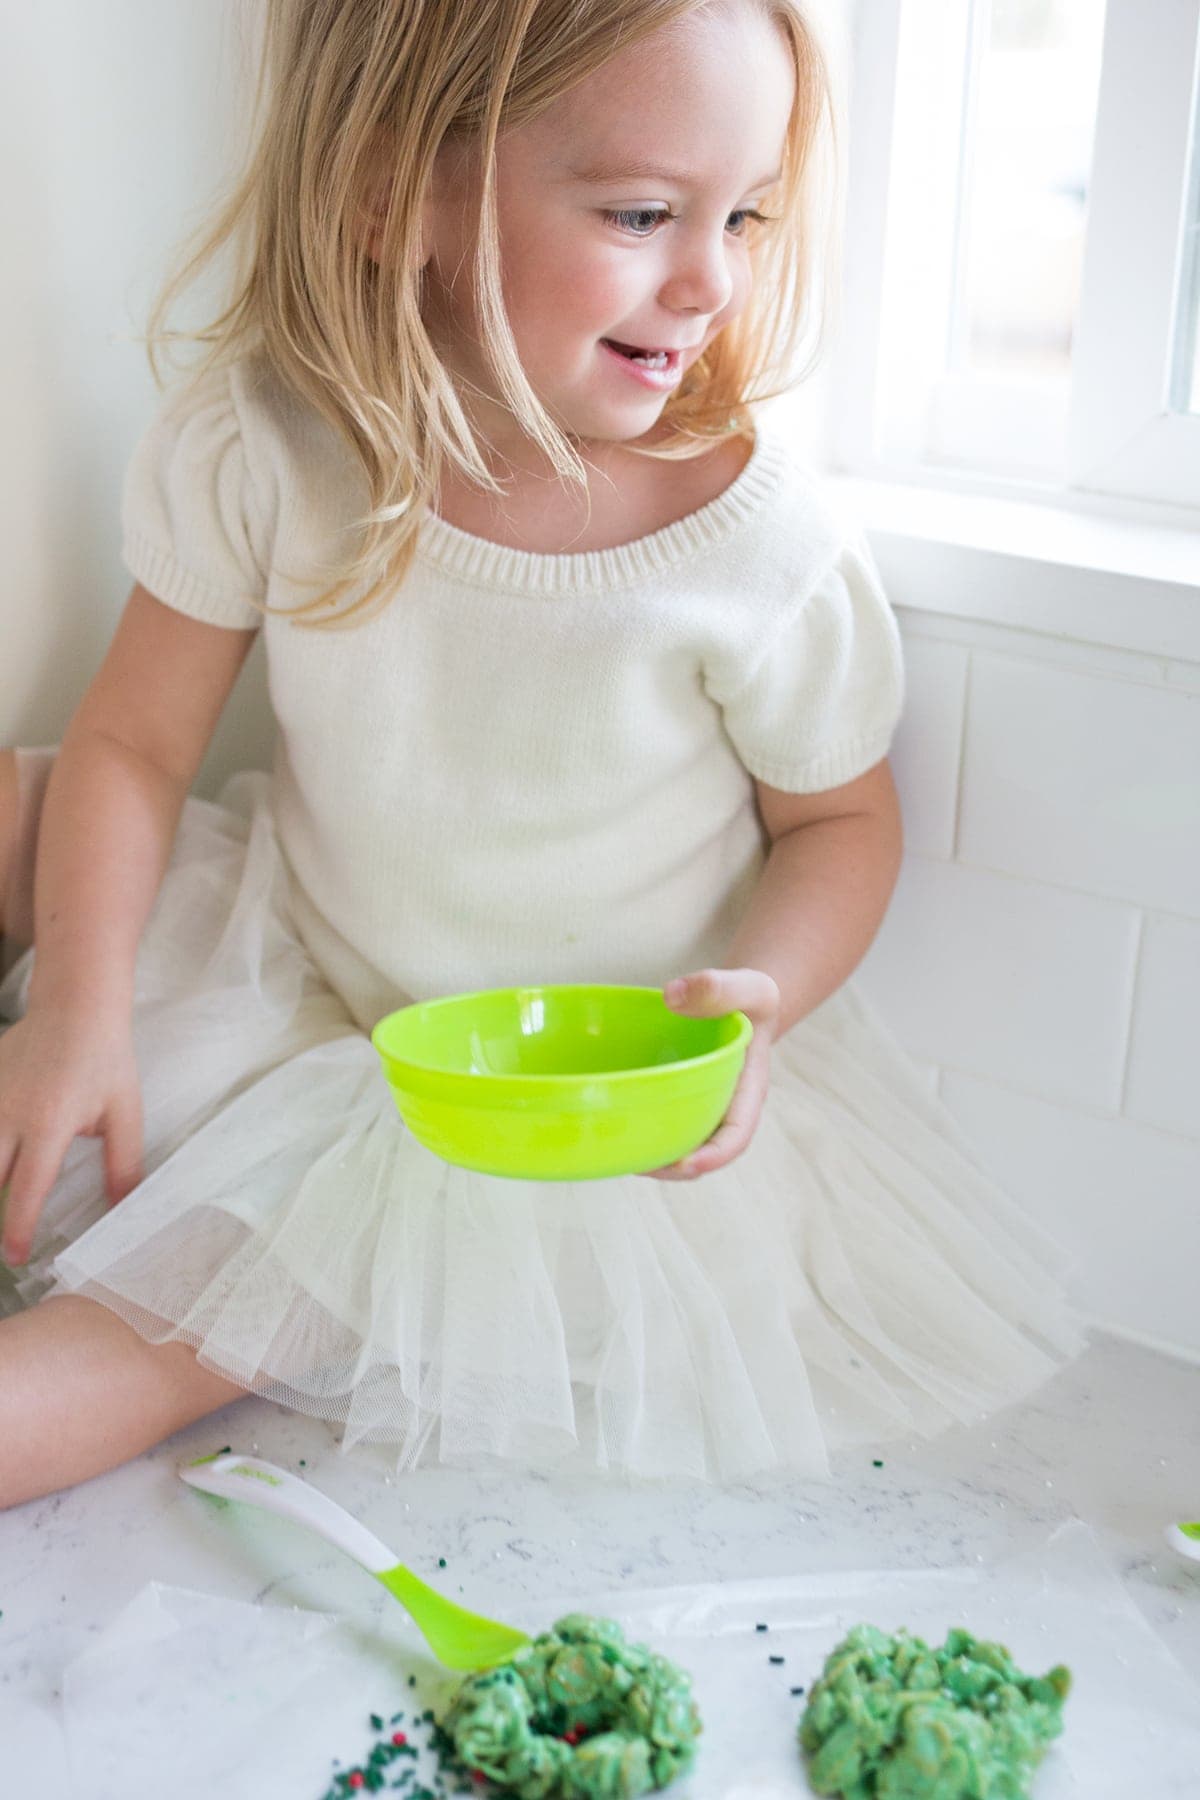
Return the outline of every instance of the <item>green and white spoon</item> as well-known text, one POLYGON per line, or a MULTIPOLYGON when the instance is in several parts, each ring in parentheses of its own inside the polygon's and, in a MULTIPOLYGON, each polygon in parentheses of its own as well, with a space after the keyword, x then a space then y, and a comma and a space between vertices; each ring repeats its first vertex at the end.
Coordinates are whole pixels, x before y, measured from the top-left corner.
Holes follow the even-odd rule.
POLYGON ((438 1659, 449 1668, 462 1672, 483 1669, 508 1661, 518 1648, 530 1641, 526 1633, 463 1609, 431 1588, 397 1560, 393 1552, 333 1500, 298 1477, 266 1461, 227 1451, 191 1463, 178 1471, 185 1483, 217 1497, 249 1503, 309 1528, 359 1563, 404 1606, 438 1659))
POLYGON ((1194 1522, 1179 1522, 1168 1525, 1165 1532, 1168 1543, 1178 1552, 1189 1559, 1200 1562, 1200 1521, 1194 1522))

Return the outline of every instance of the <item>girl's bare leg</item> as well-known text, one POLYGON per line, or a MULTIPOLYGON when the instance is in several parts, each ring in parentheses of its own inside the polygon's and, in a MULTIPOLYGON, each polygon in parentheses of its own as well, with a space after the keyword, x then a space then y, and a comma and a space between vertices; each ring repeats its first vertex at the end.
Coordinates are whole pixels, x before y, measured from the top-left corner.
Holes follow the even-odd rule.
POLYGON ((77 1295, 55 1295, 0 1323, 0 1507, 8 1507, 75 1485, 134 1458, 188 1424, 244 1396, 245 1389, 201 1367, 190 1347, 177 1342, 153 1346, 102 1304, 77 1295))

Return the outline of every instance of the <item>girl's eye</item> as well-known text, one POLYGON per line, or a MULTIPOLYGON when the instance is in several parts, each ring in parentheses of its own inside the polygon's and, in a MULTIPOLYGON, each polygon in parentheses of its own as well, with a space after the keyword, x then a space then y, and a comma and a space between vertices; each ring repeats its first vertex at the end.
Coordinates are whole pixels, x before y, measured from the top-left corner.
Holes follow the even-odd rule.
MULTIPOLYGON (((654 223, 674 219, 677 215, 667 209, 640 208, 605 212, 605 221, 636 236, 647 237, 653 233, 654 223), (648 228, 643 228, 648 221, 648 228)), ((735 236, 744 236, 744 221, 749 220, 764 224, 772 221, 768 216, 755 209, 740 209, 730 214, 728 227, 735 236), (735 226, 734 221, 743 222, 735 226)))
MULTIPOLYGON (((743 209, 730 215, 730 220, 738 219, 749 220, 762 224, 770 223, 773 216, 765 215, 755 209, 743 209)), ((744 235, 744 231, 738 230, 735 235, 744 235)))
POLYGON ((673 218, 674 214, 667 210, 641 208, 606 212, 604 216, 608 223, 614 224, 636 236, 651 236, 650 230, 638 229, 638 222, 650 221, 652 226, 655 221, 673 218))

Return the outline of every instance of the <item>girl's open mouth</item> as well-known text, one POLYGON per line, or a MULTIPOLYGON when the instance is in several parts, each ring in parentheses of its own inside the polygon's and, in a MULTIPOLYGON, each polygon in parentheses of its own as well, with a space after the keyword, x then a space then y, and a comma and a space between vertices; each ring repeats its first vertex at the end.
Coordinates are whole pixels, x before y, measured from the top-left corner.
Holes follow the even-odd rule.
POLYGON ((619 363, 633 376, 646 385, 660 390, 674 386, 682 371, 682 353, 677 350, 648 350, 635 346, 622 344, 615 340, 601 339, 601 345, 613 360, 619 363))

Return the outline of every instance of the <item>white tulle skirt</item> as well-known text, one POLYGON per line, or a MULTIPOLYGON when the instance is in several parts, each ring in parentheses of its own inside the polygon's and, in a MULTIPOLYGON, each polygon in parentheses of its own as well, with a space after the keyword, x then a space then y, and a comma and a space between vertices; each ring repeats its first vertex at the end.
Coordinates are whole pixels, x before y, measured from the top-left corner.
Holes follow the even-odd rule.
MULTIPOLYGON (((100 1142, 76 1139, 45 1207, 30 1265, 0 1278, 0 1312, 57 1291, 91 1295, 154 1341, 185 1340, 207 1366, 261 1394, 340 1425, 344 1444, 377 1443, 396 1467, 498 1458, 535 1466, 597 1466, 653 1477, 682 1474, 728 1480, 773 1469, 824 1472, 831 1447, 933 1432, 1019 1399, 1079 1348, 1079 1334, 1052 1273, 1054 1254, 1020 1211, 979 1172, 951 1117, 851 986, 842 989, 775 1047, 772 1092, 751 1148, 727 1168, 688 1184, 633 1177, 567 1185, 501 1180, 447 1166, 415 1142, 399 1119, 370 1043, 316 969, 294 927, 263 774, 237 775, 216 804, 190 799, 137 962, 135 1035, 145 1114, 145 1180, 114 1208, 105 1202, 100 1142)), ((33 959, 27 952, 0 985, 0 1018, 21 1016, 33 959)))

